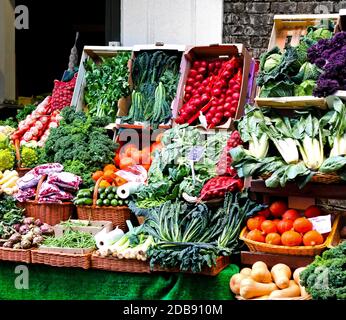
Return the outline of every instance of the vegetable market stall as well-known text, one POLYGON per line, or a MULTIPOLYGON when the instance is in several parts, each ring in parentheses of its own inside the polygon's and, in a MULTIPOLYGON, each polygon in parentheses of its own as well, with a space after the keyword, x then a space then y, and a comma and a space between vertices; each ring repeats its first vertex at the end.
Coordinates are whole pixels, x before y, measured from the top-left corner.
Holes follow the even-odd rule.
POLYGON ((188 300, 193 299, 204 300, 231 300, 235 298, 225 283, 228 283, 231 276, 239 271, 238 267, 233 264, 226 268, 217 277, 197 276, 198 275, 160 273, 154 274, 139 274, 119 273, 94 270, 90 270, 59 268, 54 268, 46 266, 29 265, 29 290, 17 290, 14 285, 14 281, 19 275, 14 273, 16 263, 0 262, 0 299, 27 300, 35 300, 39 299, 48 300, 53 300, 57 299, 62 300, 107 300, 111 299, 122 300, 144 300, 151 299, 156 300, 160 299, 167 300, 188 300))

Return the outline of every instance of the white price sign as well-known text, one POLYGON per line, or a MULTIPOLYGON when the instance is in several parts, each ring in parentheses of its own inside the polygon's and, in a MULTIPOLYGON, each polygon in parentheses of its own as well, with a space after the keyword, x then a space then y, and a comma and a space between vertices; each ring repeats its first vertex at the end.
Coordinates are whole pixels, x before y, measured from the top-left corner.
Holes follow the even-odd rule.
POLYGON ((332 228, 331 223, 331 215, 323 215, 321 216, 316 217, 312 218, 309 218, 313 225, 313 230, 315 230, 321 234, 329 233, 330 232, 332 228))

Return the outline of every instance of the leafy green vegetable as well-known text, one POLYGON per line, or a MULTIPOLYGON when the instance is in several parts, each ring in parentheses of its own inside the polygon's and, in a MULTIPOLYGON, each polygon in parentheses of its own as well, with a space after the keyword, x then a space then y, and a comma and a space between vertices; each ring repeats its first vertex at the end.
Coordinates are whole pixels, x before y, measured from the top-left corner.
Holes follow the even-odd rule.
POLYGON ((177 201, 173 202, 169 201, 159 207, 150 209, 144 212, 146 219, 142 230, 153 237, 156 243, 149 249, 148 254, 150 258, 150 264, 152 268, 157 264, 165 268, 173 268, 178 267, 183 271, 200 272, 205 265, 210 267, 216 263, 216 258, 221 255, 231 255, 239 250, 239 235, 246 218, 263 209, 263 206, 257 204, 249 200, 246 192, 233 195, 229 193, 225 199, 224 206, 215 211, 209 210, 205 204, 190 205, 184 202, 177 201))
POLYGON ((295 85, 292 81, 286 80, 284 81, 283 80, 276 82, 277 81, 272 81, 267 83, 261 87, 260 96, 260 97, 264 98, 269 97, 280 97, 293 96, 295 85))
POLYGON ((178 126, 166 131, 162 139, 163 147, 162 151, 156 153, 148 174, 148 184, 141 187, 138 193, 135 194, 137 206, 156 206, 169 200, 173 200, 182 196, 183 191, 187 193, 191 196, 198 196, 205 182, 216 175, 215 168, 221 153, 227 142, 229 135, 224 133, 217 133, 215 136, 205 140, 198 129, 185 125, 178 126), (192 178, 192 174, 191 163, 188 157, 190 150, 197 146, 201 146, 204 150, 204 154, 200 161, 194 163, 195 179, 192 178))
POLYGON ((63 164, 66 171, 74 173, 82 176, 84 186, 91 186, 94 184, 91 178, 93 172, 98 170, 107 164, 112 163, 117 145, 112 139, 108 137, 107 132, 104 126, 109 123, 109 119, 105 118, 91 117, 87 117, 84 112, 77 112, 71 107, 67 107, 62 110, 61 115, 63 117, 58 128, 52 129, 44 148, 44 152, 43 159, 47 162, 55 162, 63 164))
POLYGON ((345 165, 346 167, 346 157, 342 156, 334 156, 336 157, 331 157, 326 159, 323 163, 319 169, 320 172, 325 173, 334 173, 338 171, 344 167, 345 165))
POLYGON ((1 194, 0 197, 0 239, 8 239, 14 232, 12 226, 18 223, 22 223, 24 216, 24 210, 17 207, 15 199, 13 197, 5 195, 6 194, 1 194))
POLYGON ((323 71, 316 66, 316 65, 309 62, 305 62, 301 67, 299 70, 298 74, 293 77, 292 78, 292 79, 294 82, 299 84, 300 83, 307 80, 312 80, 317 81, 317 80, 322 72, 323 71))
POLYGON ((129 76, 128 62, 131 56, 131 52, 119 52, 116 56, 109 58, 105 58, 101 57, 101 63, 97 63, 90 59, 85 62, 86 76, 86 83, 84 99, 88 107, 88 113, 92 116, 102 117, 109 116, 113 122, 117 112, 118 106, 117 104, 120 98, 129 96, 131 92, 130 87, 128 82, 129 76))
POLYGON ((267 155, 269 147, 269 143, 267 134, 261 130, 259 123, 261 122, 264 116, 262 115, 260 110, 256 109, 251 109, 250 104, 245 107, 246 112, 245 114, 238 123, 238 130, 244 142, 249 143, 249 147, 248 151, 250 155, 256 158, 263 158, 267 155))
POLYGON ((22 109, 18 109, 17 112, 16 118, 18 122, 25 120, 27 116, 33 112, 37 107, 37 106, 29 104, 30 105, 25 105, 22 109))
POLYGON ((313 91, 316 86, 316 81, 314 80, 304 80, 300 85, 296 85, 294 89, 294 95, 297 96, 312 96, 313 91))
POLYGON ((262 54, 260 58, 260 71, 257 78, 257 85, 262 86, 270 82, 270 83, 282 81, 288 81, 290 76, 296 74, 301 66, 298 60, 298 56, 296 48, 291 46, 287 46, 282 56, 281 62, 278 64, 268 72, 264 70, 267 59, 273 54, 281 54, 280 49, 276 47, 266 53, 262 54))
POLYGON ((326 251, 320 256, 316 256, 314 262, 307 266, 307 268, 301 272, 300 277, 301 284, 305 287, 308 293, 310 293, 313 299, 324 300, 329 300, 333 299, 346 300, 346 241, 336 247, 326 251))
POLYGON ((122 118, 123 122, 131 123, 138 122, 148 122, 155 128, 162 123, 166 123, 171 118, 171 104, 175 96, 176 91, 179 78, 179 69, 178 56, 172 55, 171 57, 162 51, 144 52, 139 54, 134 61, 132 69, 132 77, 134 85, 134 90, 132 94, 132 104, 130 108, 128 116, 122 118))
POLYGON ((8 126, 13 128, 17 128, 18 126, 18 124, 13 117, 9 117, 4 120, 0 120, 0 126, 8 126))

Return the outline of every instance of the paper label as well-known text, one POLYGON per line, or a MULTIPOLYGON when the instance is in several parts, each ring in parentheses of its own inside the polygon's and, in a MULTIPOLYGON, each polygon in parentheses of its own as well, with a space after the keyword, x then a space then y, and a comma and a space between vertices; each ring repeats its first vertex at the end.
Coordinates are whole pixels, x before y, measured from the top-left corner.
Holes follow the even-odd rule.
POLYGON ((206 118, 202 112, 200 112, 199 119, 200 122, 202 126, 206 129, 207 129, 208 125, 206 118))
POLYGON ((307 219, 310 220, 312 222, 313 226, 313 230, 315 230, 321 234, 328 233, 330 232, 332 228, 331 225, 331 215, 322 215, 324 216, 320 216, 307 219))
POLYGON ((204 147, 200 146, 196 146, 191 149, 188 156, 188 159, 193 162, 197 162, 203 157, 204 151, 204 147))

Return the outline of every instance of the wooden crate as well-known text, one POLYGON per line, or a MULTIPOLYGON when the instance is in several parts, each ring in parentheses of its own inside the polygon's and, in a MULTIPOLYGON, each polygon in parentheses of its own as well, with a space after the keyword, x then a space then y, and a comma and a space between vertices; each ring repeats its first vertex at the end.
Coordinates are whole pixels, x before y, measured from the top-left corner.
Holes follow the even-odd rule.
MULTIPOLYGON (((313 14, 311 15, 275 15, 273 27, 268 47, 268 51, 277 46, 282 50, 285 46, 285 44, 289 43, 293 46, 298 45, 300 37, 306 34, 306 27, 317 25, 323 19, 331 19, 336 23, 339 16, 338 14, 313 14)), ((282 97, 260 98, 260 88, 257 88, 257 96, 255 99, 256 104, 260 107, 267 107, 287 109, 292 109, 303 108, 311 106, 323 109, 327 109, 327 103, 325 98, 321 98, 310 96, 286 97, 282 97)))
MULTIPOLYGON (((92 59, 95 62, 100 62, 102 58, 108 57, 112 57, 116 56, 119 52, 132 52, 132 47, 124 47, 102 46, 85 46, 83 50, 76 83, 71 103, 71 106, 75 106, 77 111, 85 110, 86 106, 84 100, 84 93, 86 82, 85 75, 86 77, 86 72, 84 64, 88 59, 92 59)), ((123 109, 126 109, 126 107, 129 102, 129 98, 122 98, 118 103, 119 110, 118 113, 121 113, 123 109)), ((129 79, 130 84, 132 79, 129 79)), ((130 61, 129 63, 129 69, 130 67, 130 61)))
MULTIPOLYGON (((110 221, 90 221, 90 226, 88 220, 74 220, 70 219, 71 223, 73 223, 80 222, 86 224, 83 226, 71 226, 71 230, 76 230, 94 235, 103 230, 104 228, 108 232, 112 230, 113 230, 112 222, 110 221)), ((59 224, 52 227, 54 228, 55 236, 57 237, 61 237, 66 229, 66 226, 59 224)))
MULTIPOLYGON (((207 60, 222 57, 226 57, 224 58, 235 56, 239 54, 243 59, 243 71, 242 82, 239 101, 237 111, 235 118, 238 119, 243 115, 245 103, 250 100, 250 94, 248 91, 248 87, 250 72, 252 61, 251 56, 243 44, 214 44, 216 45, 202 46, 190 46, 184 55, 182 65, 183 72, 179 83, 173 111, 173 119, 177 117, 178 112, 183 105, 184 94, 185 90, 185 84, 193 61, 197 59, 205 59, 207 60)), ((217 126, 213 129, 231 129, 233 124, 233 119, 230 118, 225 124, 217 126)), ((198 127, 203 128, 200 124, 198 127)))
MULTIPOLYGON (((182 58, 186 48, 186 45, 175 45, 158 43, 151 45, 135 45, 133 48, 133 55, 132 60, 136 59, 139 53, 146 51, 163 51, 167 53, 167 54, 172 53, 180 55, 182 58)), ((151 127, 148 124, 139 122, 132 124, 121 123, 121 119, 119 117, 116 121, 116 129, 146 129, 151 127)), ((166 123, 163 123, 159 125, 158 129, 170 129, 172 126, 172 122, 171 120, 166 123)), ((127 115, 131 102, 129 99, 126 106, 123 110, 124 110, 121 116, 127 115)), ((184 70, 183 58, 180 65, 180 74, 183 74, 184 70)), ((171 103, 171 107, 174 113, 175 98, 171 103)), ((181 77, 178 84, 178 89, 182 81, 182 77, 181 77)))

